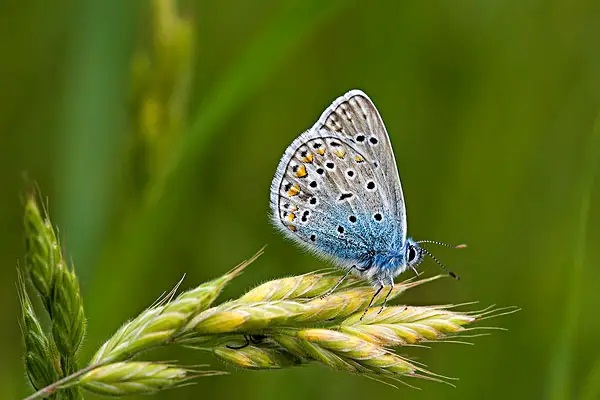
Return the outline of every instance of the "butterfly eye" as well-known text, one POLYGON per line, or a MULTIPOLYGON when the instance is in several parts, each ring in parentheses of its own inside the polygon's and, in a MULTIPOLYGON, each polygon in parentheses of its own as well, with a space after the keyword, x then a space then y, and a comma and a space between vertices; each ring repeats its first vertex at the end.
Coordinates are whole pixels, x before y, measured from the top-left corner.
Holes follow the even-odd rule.
POLYGON ((414 247, 412 246, 410 246, 409 249, 408 258, 408 262, 410 263, 414 261, 417 255, 417 253, 414 247))

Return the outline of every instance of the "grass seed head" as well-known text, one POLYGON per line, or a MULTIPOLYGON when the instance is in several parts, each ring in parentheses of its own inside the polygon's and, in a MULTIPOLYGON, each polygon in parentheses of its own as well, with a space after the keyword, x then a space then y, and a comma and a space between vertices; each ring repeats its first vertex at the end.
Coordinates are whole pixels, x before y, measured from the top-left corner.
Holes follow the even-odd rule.
POLYGON ((218 347, 213 350, 214 354, 220 359, 225 362, 238 367, 248 369, 278 369, 302 364, 302 359, 291 353, 281 348, 265 347, 250 345, 238 349, 234 349, 226 347, 218 347))
POLYGON ((121 396, 145 394, 151 394, 163 390, 179 386, 198 375, 188 369, 169 364, 146 362, 117 362, 97 368, 81 376, 78 382, 87 390, 103 395, 110 396, 121 396))
POLYGON ((344 370, 355 373, 383 375, 402 375, 413 374, 419 369, 403 358, 382 347, 352 335, 337 331, 317 328, 318 329, 304 329, 296 332, 296 337, 308 355, 312 358, 332 368, 344 370))
POLYGON ((25 283, 21 274, 19 272, 17 284, 21 309, 20 323, 24 340, 25 354, 24 358, 26 374, 32 386, 38 390, 54 382, 59 379, 61 370, 59 356, 50 338, 46 336, 36 315, 29 297, 26 291, 25 283))
POLYGON ((25 266, 29 276, 35 287, 39 292, 46 306, 48 306, 54 285, 56 265, 62 260, 62 255, 59 242, 50 221, 46 215, 42 214, 36 201, 36 195, 33 193, 27 197, 24 207, 25 247, 26 247, 25 258, 25 266))
POLYGON ((391 347, 408 344, 412 344, 426 340, 442 340, 445 336, 455 334, 464 330, 463 326, 476 321, 476 316, 452 311, 439 307, 394 306, 386 308, 382 311, 376 308, 369 309, 361 321, 362 314, 351 316, 341 323, 340 331, 359 337, 380 346, 391 347))
MULTIPOLYGON (((308 299, 322 295, 334 286, 339 281, 340 276, 336 274, 320 273, 311 273, 302 275, 283 278, 270 281, 262 284, 249 291, 236 301, 240 303, 251 303, 291 299, 308 299)), ((349 284, 356 281, 351 278, 347 278, 349 284)))
POLYGON ((53 291, 52 300, 50 304, 52 319, 52 329, 53 337, 60 352, 70 358, 74 357, 79 348, 85 332, 86 322, 82 300, 78 280, 72 268, 68 268, 62 261, 57 264, 55 271, 55 283, 53 291))

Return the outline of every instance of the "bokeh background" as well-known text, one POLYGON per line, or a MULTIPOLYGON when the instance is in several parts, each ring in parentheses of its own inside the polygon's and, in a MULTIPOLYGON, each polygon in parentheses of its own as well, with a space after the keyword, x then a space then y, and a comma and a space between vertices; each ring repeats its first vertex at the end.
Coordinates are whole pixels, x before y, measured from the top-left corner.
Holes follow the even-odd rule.
MULTIPOLYGON (((407 202, 410 234, 417 238, 469 243, 467 251, 435 249, 435 253, 463 278, 460 282, 441 280, 412 291, 404 300, 413 304, 456 303, 479 300, 480 305, 520 306, 523 311, 491 321, 509 331, 473 339, 475 346, 444 344, 406 350, 406 354, 428 365, 432 371, 459 378, 455 388, 435 383, 410 381, 424 390, 394 389, 369 380, 316 366, 269 372, 232 371, 230 375, 200 379, 195 385, 154 395, 158 399, 226 398, 249 399, 347 399, 400 397, 414 399, 600 399, 600 295, 600 184, 593 179, 598 174, 600 90, 600 3, 593 0, 446 1, 362 2, 352 0, 222 1, 25 1, 0 2, 0 317, 0 398, 19 398, 29 393, 22 367, 15 265, 23 253, 22 204, 25 176, 36 181, 49 200, 51 214, 80 278, 89 325, 81 360, 86 360, 111 333, 186 274, 185 288, 225 272, 267 243, 267 252, 225 291, 224 300, 268 279, 322 268, 324 264, 283 239, 268 223, 268 189, 275 168, 285 147, 315 120, 331 101, 351 88, 361 88, 373 98, 386 122, 395 150, 407 202)), ((227 369, 209 355, 174 349, 153 356, 227 369)), ((430 261, 423 266, 426 276, 440 273, 430 261)))

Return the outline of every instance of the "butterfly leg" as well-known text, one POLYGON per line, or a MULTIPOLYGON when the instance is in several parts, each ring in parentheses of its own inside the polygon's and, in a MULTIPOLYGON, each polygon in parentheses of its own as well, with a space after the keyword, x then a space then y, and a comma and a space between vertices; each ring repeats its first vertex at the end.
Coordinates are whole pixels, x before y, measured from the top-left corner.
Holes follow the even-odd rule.
POLYGON ((250 341, 247 335, 244 335, 245 342, 243 345, 239 346, 226 345, 227 348, 237 350, 242 349, 250 345, 250 341))
POLYGON ((394 283, 393 279, 390 279, 390 288, 386 295, 384 299, 384 301, 378 313, 379 314, 381 313, 386 306, 388 298, 392 292, 394 288, 394 283))
POLYGON ((411 265, 411 269, 415 272, 417 278, 418 276, 419 278, 420 274, 413 265, 412 267, 411 265))
POLYGON ((338 282, 330 289, 322 295, 319 297, 322 299, 328 296, 336 290, 347 277, 351 272, 353 269, 357 268, 356 265, 351 266, 348 270, 338 282))
POLYGON ((379 282, 380 286, 379 287, 374 294, 370 301, 368 306, 367 307, 364 311, 360 319, 362 321, 367 312, 371 307, 373 304, 375 299, 379 294, 382 290, 384 286, 382 282, 379 282))
POLYGON ((254 335, 248 335, 249 339, 249 341, 253 344, 257 345, 262 343, 264 339, 268 338, 267 337, 266 335, 258 334, 254 335))

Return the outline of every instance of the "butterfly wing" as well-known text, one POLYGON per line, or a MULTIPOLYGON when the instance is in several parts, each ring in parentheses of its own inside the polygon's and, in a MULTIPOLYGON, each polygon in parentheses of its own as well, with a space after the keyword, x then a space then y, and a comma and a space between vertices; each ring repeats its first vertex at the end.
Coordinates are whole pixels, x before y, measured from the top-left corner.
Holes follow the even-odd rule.
POLYGON ((335 100, 323 113, 313 128, 319 130, 324 128, 337 133, 351 141, 356 145, 357 149, 365 154, 368 159, 372 160, 379 164, 375 169, 375 176, 382 184, 386 191, 387 202, 391 204, 393 215, 402 223, 402 230, 406 235, 406 217, 405 204, 396 162, 390 139, 382 119, 375 105, 365 93, 359 90, 352 90, 335 100))
POLYGON ((368 267, 373 263, 373 253, 387 254, 403 246, 406 236, 406 225, 404 203, 398 174, 389 138, 379 114, 371 101, 364 93, 354 90, 337 99, 322 115, 313 127, 301 135, 289 146, 280 162, 271 186, 271 203, 273 223, 288 236, 316 253, 336 260, 342 266, 360 265, 368 267))

